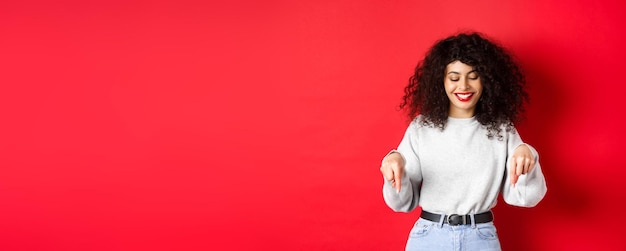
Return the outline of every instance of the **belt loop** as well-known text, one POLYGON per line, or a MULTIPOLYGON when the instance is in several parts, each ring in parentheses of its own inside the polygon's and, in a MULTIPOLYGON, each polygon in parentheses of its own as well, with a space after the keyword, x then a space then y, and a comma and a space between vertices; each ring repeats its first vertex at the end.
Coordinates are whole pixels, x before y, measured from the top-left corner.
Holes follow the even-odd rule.
POLYGON ((440 218, 438 223, 438 227, 441 228, 442 228, 444 223, 444 219, 446 218, 445 214, 440 214, 440 218))
POLYGON ((475 218, 475 214, 470 214, 471 228, 476 228, 475 218))

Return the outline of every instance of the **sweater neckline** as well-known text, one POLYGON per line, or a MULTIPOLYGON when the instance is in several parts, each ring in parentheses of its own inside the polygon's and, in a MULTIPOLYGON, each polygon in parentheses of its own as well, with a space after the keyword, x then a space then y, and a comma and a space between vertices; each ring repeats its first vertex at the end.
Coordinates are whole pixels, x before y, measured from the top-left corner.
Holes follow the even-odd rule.
POLYGON ((448 117, 448 124, 462 125, 466 125, 476 123, 477 121, 475 116, 474 116, 470 118, 458 118, 448 117))

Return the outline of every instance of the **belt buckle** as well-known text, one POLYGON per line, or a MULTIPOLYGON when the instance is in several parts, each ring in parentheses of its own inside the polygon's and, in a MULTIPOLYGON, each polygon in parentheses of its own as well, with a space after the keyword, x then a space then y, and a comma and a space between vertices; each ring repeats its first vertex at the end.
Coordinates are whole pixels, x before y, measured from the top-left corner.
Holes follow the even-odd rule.
POLYGON ((454 214, 447 216, 447 223, 452 226, 460 225, 463 224, 463 225, 467 224, 465 215, 461 216, 461 215, 454 214), (460 218, 463 220, 456 220, 460 218), (454 218, 456 219, 451 219, 454 218))

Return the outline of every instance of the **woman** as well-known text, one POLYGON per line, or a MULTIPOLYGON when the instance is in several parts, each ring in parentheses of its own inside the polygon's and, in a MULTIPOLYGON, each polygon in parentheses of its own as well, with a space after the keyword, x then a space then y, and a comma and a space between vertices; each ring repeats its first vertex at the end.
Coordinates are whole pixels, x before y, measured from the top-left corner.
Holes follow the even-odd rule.
POLYGON ((524 89, 525 81, 520 69, 502 47, 475 33, 454 35, 437 42, 418 65, 405 90, 404 100, 401 107, 406 109, 411 122, 398 148, 385 156, 380 169, 384 179, 383 196, 386 203, 392 210, 399 212, 410 212, 420 205, 422 213, 412 229, 405 250, 501 250, 491 210, 495 205, 500 191, 507 204, 525 207, 534 207, 546 194, 545 180, 539 164, 537 150, 522 141, 513 124, 518 120, 528 97, 524 89))

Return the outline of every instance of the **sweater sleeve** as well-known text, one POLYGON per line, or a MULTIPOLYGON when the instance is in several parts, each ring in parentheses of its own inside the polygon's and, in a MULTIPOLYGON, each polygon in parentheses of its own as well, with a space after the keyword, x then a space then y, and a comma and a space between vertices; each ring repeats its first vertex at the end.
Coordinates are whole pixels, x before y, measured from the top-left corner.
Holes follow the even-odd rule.
POLYGON ((385 203, 395 212, 409 212, 417 207, 419 199, 420 185, 422 178, 417 151, 416 125, 414 121, 408 128, 397 150, 401 154, 405 161, 404 172, 401 181, 401 186, 399 194, 391 185, 391 182, 384 180, 383 188, 382 190, 385 203))
POLYGON ((502 191, 503 197, 506 203, 511 205, 523 207, 535 207, 543 198, 547 191, 545 179, 541 169, 538 153, 533 147, 522 142, 521 138, 516 130, 509 133, 506 165, 505 178, 502 185, 502 191), (529 173, 519 176, 517 183, 513 186, 510 185, 510 179, 511 157, 516 148, 523 144, 529 147, 535 159, 535 166, 529 173))

